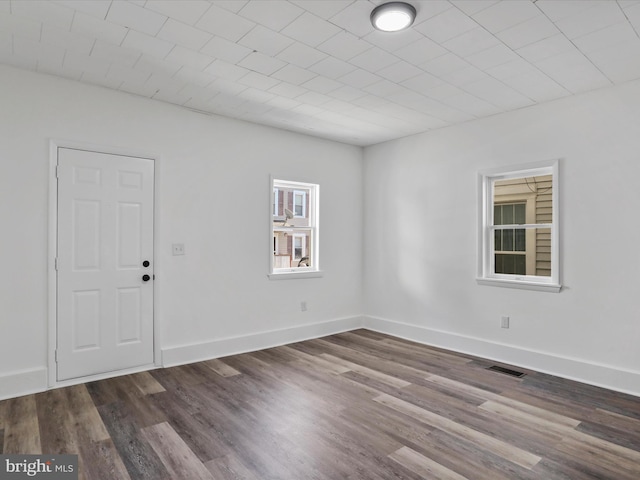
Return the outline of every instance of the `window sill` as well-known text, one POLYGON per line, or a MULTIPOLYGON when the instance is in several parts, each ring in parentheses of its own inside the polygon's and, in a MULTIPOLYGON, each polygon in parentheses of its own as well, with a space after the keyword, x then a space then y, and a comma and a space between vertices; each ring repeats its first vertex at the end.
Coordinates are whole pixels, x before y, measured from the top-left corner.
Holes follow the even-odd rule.
POLYGON ((477 284, 482 285, 510 288, 539 291, 555 293, 559 293, 561 289, 561 284, 543 283, 519 280, 511 280, 488 278, 477 278, 477 284))
POLYGON ((320 271, 308 271, 302 272, 293 270, 291 271, 286 271, 275 273, 271 273, 267 275, 270 280, 286 280, 293 279, 316 278, 323 277, 324 272, 320 271))

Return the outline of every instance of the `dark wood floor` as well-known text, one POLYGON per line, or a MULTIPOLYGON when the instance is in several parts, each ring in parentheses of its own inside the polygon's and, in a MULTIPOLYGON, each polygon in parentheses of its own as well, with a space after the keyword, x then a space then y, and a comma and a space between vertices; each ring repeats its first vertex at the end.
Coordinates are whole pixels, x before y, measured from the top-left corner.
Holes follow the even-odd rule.
POLYGON ((79 453, 81 479, 244 479, 257 480, 504 479, 587 479, 638 480, 640 476, 640 398, 532 372, 519 379, 485 369, 493 363, 362 330, 257 352, 74 386, 0 402, 0 445, 3 453, 79 453))

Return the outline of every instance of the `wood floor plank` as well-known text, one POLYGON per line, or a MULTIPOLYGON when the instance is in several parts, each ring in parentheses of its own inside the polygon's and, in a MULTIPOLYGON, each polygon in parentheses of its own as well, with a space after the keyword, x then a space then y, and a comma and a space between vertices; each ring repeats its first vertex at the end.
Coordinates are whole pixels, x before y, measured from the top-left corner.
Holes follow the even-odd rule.
POLYGON ((210 472, 191 450, 177 433, 173 430, 169 424, 165 422, 142 429, 142 435, 155 451, 172 478, 182 478, 196 480, 216 480, 210 472))
POLYGON ((441 416, 397 398, 385 394, 373 400, 382 404, 449 433, 474 442, 483 446, 483 448, 496 454, 516 464, 531 469, 541 458, 533 454, 460 424, 441 416))
POLYGON ((213 477, 217 480, 262 480, 244 465, 236 455, 232 454, 227 454, 227 455, 211 460, 205 463, 205 467, 210 471, 213 477))
POLYGON ((128 375, 128 377, 136 386, 143 395, 149 395, 157 393, 164 392, 165 388, 148 372, 147 371, 134 374, 128 375))
POLYGON ((6 406, 5 417, 3 451, 4 454, 41 454, 42 452, 36 402, 34 394, 9 400, 6 406))
POLYGON ((422 455, 408 447, 403 447, 389 455, 389 457, 410 470, 426 478, 434 480, 468 480, 467 478, 435 462, 429 458, 422 455))
POLYGON ((116 450, 120 456, 127 471, 134 480, 151 480, 169 478, 169 474, 156 453, 142 436, 140 432, 140 427, 134 414, 125 401, 119 401, 97 407, 116 450))
POLYGON ((214 359, 203 362, 204 365, 209 368, 220 376, 227 377, 241 374, 242 373, 233 368, 219 359, 214 359))
POLYGON ((66 398, 66 404, 71 416, 74 418, 74 426, 80 438, 86 439, 96 442, 110 439, 109 435, 104 424, 92 399, 85 386, 82 384, 66 388, 64 391, 66 398))
POLYGON ((342 366, 352 371, 371 378, 396 388, 402 388, 411 384, 410 382, 372 369, 356 363, 341 359, 332 355, 324 353, 320 357, 327 360, 332 363, 342 366))

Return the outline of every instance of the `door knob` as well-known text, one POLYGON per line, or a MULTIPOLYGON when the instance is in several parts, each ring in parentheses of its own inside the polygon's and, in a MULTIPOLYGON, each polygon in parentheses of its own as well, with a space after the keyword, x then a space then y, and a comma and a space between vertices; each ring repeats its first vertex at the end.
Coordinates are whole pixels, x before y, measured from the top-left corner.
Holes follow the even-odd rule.
POLYGON ((142 280, 145 282, 149 281, 151 277, 148 275, 146 274, 142 276, 142 280))
POLYGON ((142 267, 149 267, 150 263, 148 260, 144 260, 146 261, 143 261, 142 265, 144 266, 142 267))

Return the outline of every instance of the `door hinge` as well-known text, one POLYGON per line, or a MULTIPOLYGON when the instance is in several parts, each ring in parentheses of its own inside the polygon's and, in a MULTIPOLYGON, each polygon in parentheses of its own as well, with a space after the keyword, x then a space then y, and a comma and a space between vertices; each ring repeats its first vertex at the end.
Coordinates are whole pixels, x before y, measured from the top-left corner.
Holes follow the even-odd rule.
POLYGON ((61 177, 60 176, 60 165, 56 165, 55 170, 56 179, 57 178, 61 177))
POLYGON ((55 360, 57 363, 58 361, 58 353, 57 348, 54 352, 55 360))
POLYGON ((58 257, 55 257, 54 262, 54 267, 57 272, 58 270, 58 257))

